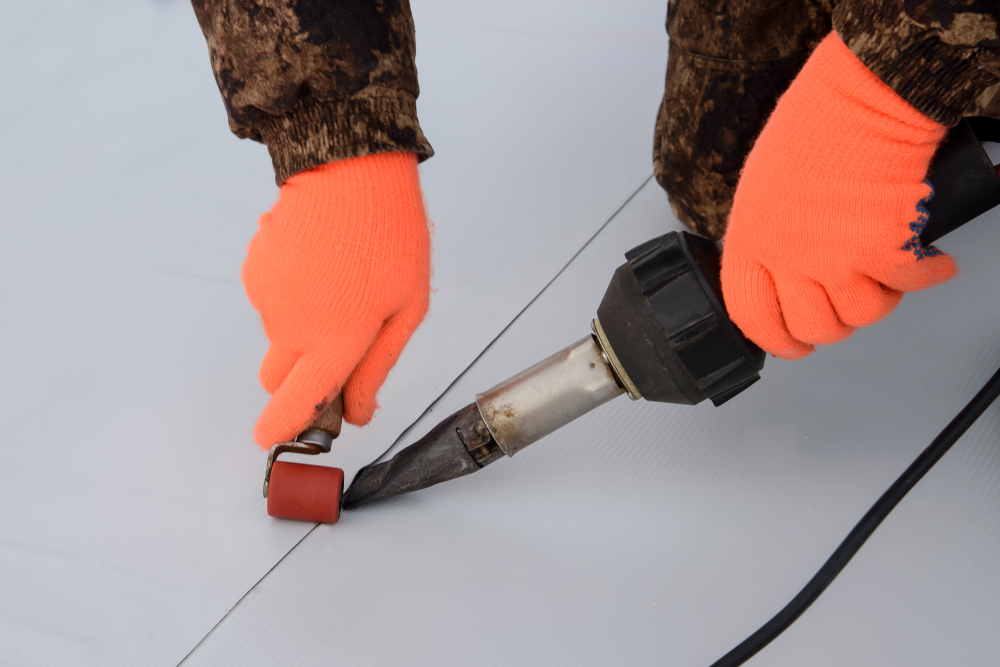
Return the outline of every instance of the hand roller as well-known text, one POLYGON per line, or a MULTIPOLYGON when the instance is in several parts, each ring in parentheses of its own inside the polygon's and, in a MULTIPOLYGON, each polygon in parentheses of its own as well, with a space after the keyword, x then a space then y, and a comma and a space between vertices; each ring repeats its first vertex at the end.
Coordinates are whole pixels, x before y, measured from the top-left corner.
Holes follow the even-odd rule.
POLYGON ((267 501, 267 513, 274 517, 322 523, 336 523, 339 519, 343 490, 344 472, 338 468, 312 465, 276 460, 281 453, 316 455, 330 452, 333 440, 339 436, 342 428, 343 406, 342 394, 338 394, 308 429, 302 432, 294 441, 274 444, 268 456, 262 493, 267 501))

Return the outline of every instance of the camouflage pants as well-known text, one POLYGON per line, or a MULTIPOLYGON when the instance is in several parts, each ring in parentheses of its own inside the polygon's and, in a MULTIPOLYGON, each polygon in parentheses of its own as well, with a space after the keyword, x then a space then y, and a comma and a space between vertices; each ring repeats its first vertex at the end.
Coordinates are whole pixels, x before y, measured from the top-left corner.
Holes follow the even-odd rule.
MULTIPOLYGON (((668 0, 667 28, 670 40, 665 91, 656 123, 654 142, 654 169, 657 180, 667 192, 674 214, 697 233, 717 239, 723 235, 742 164, 780 95, 785 91, 814 48, 832 30, 832 14, 838 0, 668 0)), ((997 114, 1000 98, 993 87, 981 95, 973 112, 997 114)))

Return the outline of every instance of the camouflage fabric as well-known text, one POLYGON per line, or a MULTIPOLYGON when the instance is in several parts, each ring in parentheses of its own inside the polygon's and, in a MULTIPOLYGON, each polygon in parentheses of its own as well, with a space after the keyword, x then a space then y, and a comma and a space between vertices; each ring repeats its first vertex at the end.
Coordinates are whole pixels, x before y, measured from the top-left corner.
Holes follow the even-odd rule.
POLYGON ((666 86, 654 133, 654 173, 666 192, 677 217, 699 234, 719 239, 723 233, 742 164, 781 93, 788 87, 812 50, 831 31, 832 0, 669 0, 666 26, 670 39, 666 86))
POLYGON ((846 44, 871 70, 918 110, 934 120, 949 126, 957 124, 964 112, 974 105, 985 89, 1000 81, 1000 4, 994 0, 845 0, 835 10, 833 18, 835 28, 846 44))
POLYGON ((654 133, 654 171, 679 219, 696 231, 711 238, 722 238, 743 162, 775 104, 818 42, 833 28, 868 67, 921 112, 949 126, 957 123, 963 111, 993 114, 1000 112, 1000 98, 995 95, 1000 77, 1000 41, 997 34, 1000 3, 971 0, 840 0, 669 0, 667 26, 670 42, 666 86, 654 133))
MULTIPOLYGON (((819 41, 833 28, 865 64, 919 110, 943 124, 954 125, 964 110, 999 114, 1000 102, 995 84, 1000 81, 1000 3, 995 0, 668 0, 667 29, 670 39, 666 86, 654 133, 654 170, 678 217, 697 232, 717 239, 722 236, 742 164, 776 102, 819 41)), ((208 43, 212 65, 235 134, 267 144, 279 184, 295 173, 330 161, 377 152, 407 151, 426 158, 434 154, 417 121, 415 103, 419 91, 414 60, 415 36, 408 0, 191 0, 208 43)))
POLYGON ((291 175, 327 162, 379 152, 412 152, 425 159, 434 153, 421 130, 416 115, 417 82, 414 27, 407 0, 191 0, 208 45, 212 66, 234 134, 267 144, 279 185, 291 175))

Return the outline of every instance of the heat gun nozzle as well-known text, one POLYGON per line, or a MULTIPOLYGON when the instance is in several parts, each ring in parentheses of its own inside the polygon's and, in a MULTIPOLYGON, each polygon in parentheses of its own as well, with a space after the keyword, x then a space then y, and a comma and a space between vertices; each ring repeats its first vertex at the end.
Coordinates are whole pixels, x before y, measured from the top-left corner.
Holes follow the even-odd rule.
POLYGON ((426 436, 402 450, 388 461, 363 468, 357 475, 344 495, 343 508, 348 510, 370 502, 419 490, 475 472, 501 457, 503 453, 490 435, 477 406, 474 402, 460 410, 434 427, 426 436))

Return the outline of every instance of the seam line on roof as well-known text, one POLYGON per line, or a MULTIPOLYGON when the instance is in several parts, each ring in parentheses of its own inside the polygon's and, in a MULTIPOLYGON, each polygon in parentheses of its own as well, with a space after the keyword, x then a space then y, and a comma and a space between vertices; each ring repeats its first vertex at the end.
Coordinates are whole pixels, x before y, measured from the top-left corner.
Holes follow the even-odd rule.
POLYGON ((208 632, 188 653, 178 664, 179 667, 203 644, 226 619, 259 584, 286 558, 303 541, 321 524, 317 523, 299 540, 258 580, 219 620, 208 632))

